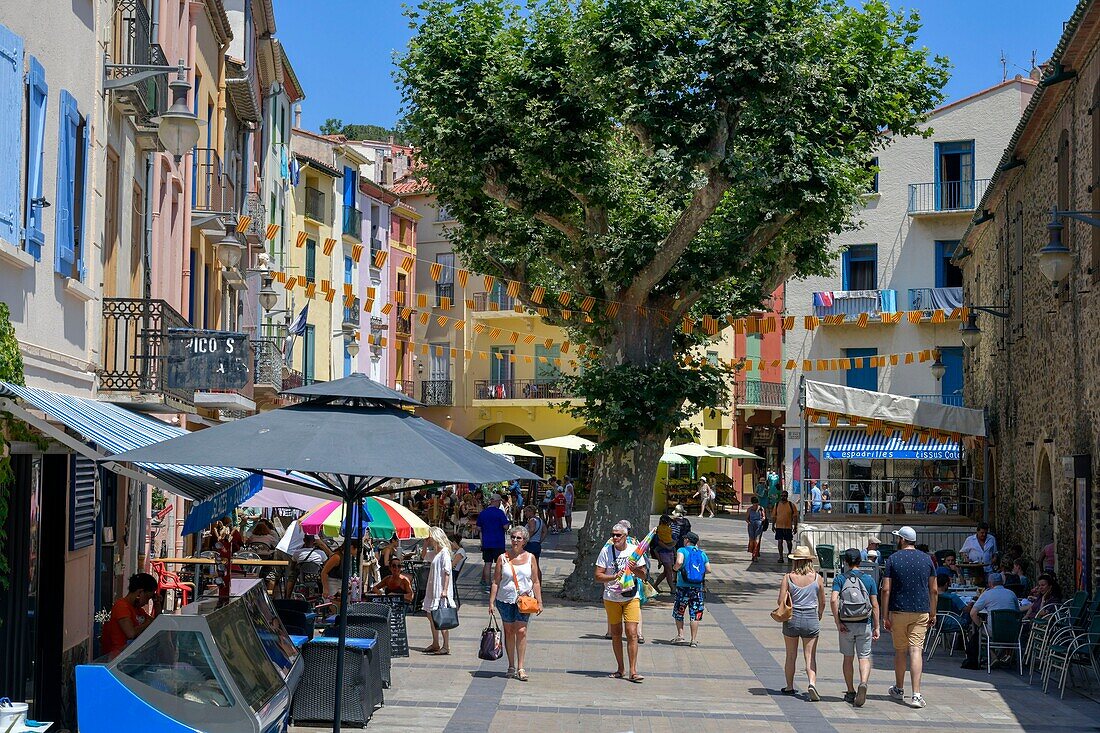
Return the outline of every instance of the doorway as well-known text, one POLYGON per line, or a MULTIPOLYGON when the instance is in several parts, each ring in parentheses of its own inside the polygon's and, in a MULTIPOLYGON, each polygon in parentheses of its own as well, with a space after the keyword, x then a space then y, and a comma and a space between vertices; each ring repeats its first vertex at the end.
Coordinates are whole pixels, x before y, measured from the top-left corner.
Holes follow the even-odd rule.
MULTIPOLYGON (((1054 541, 1054 516, 1052 483, 1052 476, 1049 458, 1045 453, 1041 456, 1036 486, 1035 501, 1036 509, 1033 513, 1033 534, 1035 541, 1035 547, 1036 553, 1054 541)), ((1055 552, 1056 571, 1058 564, 1058 556, 1055 552)))

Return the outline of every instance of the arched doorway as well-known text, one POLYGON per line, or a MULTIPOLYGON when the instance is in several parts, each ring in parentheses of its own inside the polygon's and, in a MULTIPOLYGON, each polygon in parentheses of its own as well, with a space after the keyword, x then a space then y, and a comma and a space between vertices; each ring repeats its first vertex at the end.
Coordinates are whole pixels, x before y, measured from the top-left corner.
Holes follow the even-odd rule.
POLYGON ((1054 540, 1054 521, 1052 475, 1049 457, 1045 451, 1041 456, 1036 484, 1034 504, 1037 508, 1033 513, 1033 536, 1035 545, 1034 549, 1038 551, 1054 540))

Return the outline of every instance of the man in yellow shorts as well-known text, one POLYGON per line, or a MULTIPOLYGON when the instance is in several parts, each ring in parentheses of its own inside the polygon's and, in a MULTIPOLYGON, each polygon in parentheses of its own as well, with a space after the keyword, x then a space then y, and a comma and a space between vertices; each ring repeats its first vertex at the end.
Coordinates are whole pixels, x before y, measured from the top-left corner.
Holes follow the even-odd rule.
POLYGON ((895 655, 895 685, 888 690, 889 698, 905 703, 904 678, 907 665, 910 671, 913 693, 909 703, 909 707, 922 708, 927 704, 921 692, 921 683, 923 646, 927 629, 934 625, 938 600, 938 589, 934 565, 929 555, 916 549, 916 533, 912 527, 904 526, 892 533, 897 539, 898 550, 889 556, 885 564, 882 597, 882 604, 888 611, 884 626, 891 633, 895 655))
POLYGON ((603 598, 618 670, 609 676, 616 679, 624 679, 624 667, 622 635, 625 626, 629 674, 625 679, 640 684, 645 678, 637 674, 638 628, 641 618, 640 602, 637 596, 639 583, 646 577, 647 563, 643 555, 636 565, 630 562, 630 557, 637 547, 628 541, 629 528, 622 524, 616 524, 612 529, 610 542, 603 547, 597 561, 594 576, 596 581, 604 583, 603 598), (634 580, 625 590, 622 583, 624 575, 634 575, 634 580))

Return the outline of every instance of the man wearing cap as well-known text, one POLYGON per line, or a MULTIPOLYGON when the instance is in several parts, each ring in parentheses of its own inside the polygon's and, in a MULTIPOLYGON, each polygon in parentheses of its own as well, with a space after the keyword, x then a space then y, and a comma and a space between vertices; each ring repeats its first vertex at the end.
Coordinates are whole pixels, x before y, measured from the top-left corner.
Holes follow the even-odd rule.
POLYGON ((881 554, 879 551, 880 541, 877 536, 870 536, 867 540, 867 545, 866 549, 860 551, 861 560, 867 562, 872 562, 876 564, 881 564, 881 554))
POLYGON ((674 549, 677 550, 684 546, 684 535, 692 530, 690 522, 686 517, 686 513, 684 507, 678 504, 671 513, 671 518, 670 525, 674 549))
POLYGON ((934 563, 929 555, 916 549, 916 533, 912 527, 904 526, 891 533, 897 537, 898 549, 886 560, 883 583, 882 604, 888 609, 884 627, 891 632, 895 655, 894 663, 895 683, 888 692, 890 698, 905 703, 904 676, 908 664, 913 690, 910 707, 923 708, 927 704, 920 690, 923 658, 923 645, 927 631, 935 622, 938 597, 934 563))
POLYGON ((851 547, 842 554, 847 571, 834 577, 831 596, 831 609, 839 634, 839 647, 843 657, 842 671, 846 685, 845 701, 861 708, 865 703, 871 666, 871 655, 872 641, 878 639, 880 634, 880 610, 878 600, 878 587, 873 577, 860 571, 861 551, 851 547), (870 606, 853 615, 851 607, 860 605, 858 596, 854 599, 849 597, 853 593, 852 589, 845 593, 845 586, 852 577, 858 580, 866 590, 867 597, 861 600, 870 606), (859 687, 854 686, 854 662, 857 657, 859 668, 859 687), (864 610, 868 612, 866 618, 861 619, 864 610))

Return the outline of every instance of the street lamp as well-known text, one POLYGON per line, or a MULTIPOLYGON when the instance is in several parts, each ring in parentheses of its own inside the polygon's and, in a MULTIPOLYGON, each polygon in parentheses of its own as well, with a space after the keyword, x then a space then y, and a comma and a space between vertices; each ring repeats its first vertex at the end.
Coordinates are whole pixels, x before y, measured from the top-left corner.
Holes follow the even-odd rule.
POLYGON ((348 355, 353 359, 359 354, 360 347, 357 340, 353 338, 345 344, 345 348, 348 355))
POLYGON ((941 359, 939 350, 935 350, 935 360, 930 368, 933 375, 937 381, 940 381, 946 372, 946 368, 941 359))
POLYGON ((227 269, 231 269, 237 267, 241 260, 243 251, 243 246, 236 236, 235 231, 227 228, 223 237, 216 246, 216 255, 219 262, 227 269))
POLYGON ((191 88, 186 79, 186 68, 182 59, 177 68, 177 78, 169 83, 173 99, 171 107, 159 117, 157 135, 162 145, 178 162, 185 153, 193 149, 199 140, 200 132, 200 123, 197 117, 187 105, 187 95, 191 88))
POLYGON ((258 294, 258 301, 264 311, 269 312, 274 308, 278 300, 278 296, 272 285, 274 277, 267 270, 262 277, 262 287, 258 294))
POLYGON ((959 327, 960 338, 965 346, 973 351, 981 342, 982 332, 977 323, 977 314, 981 312, 1002 319, 1007 319, 1009 315, 1008 309, 988 306, 966 305, 968 312, 967 319, 959 327))
MULTIPOLYGON (((1065 278, 1071 271, 1073 264, 1073 254, 1062 242, 1062 233, 1064 226, 1059 219, 1059 215, 1067 215, 1072 212, 1059 212, 1053 209, 1051 221, 1047 225, 1049 236, 1049 243, 1038 252, 1039 267, 1044 276, 1051 282, 1056 284, 1065 278)), ((1087 216, 1083 219, 1088 221, 1087 216)))

